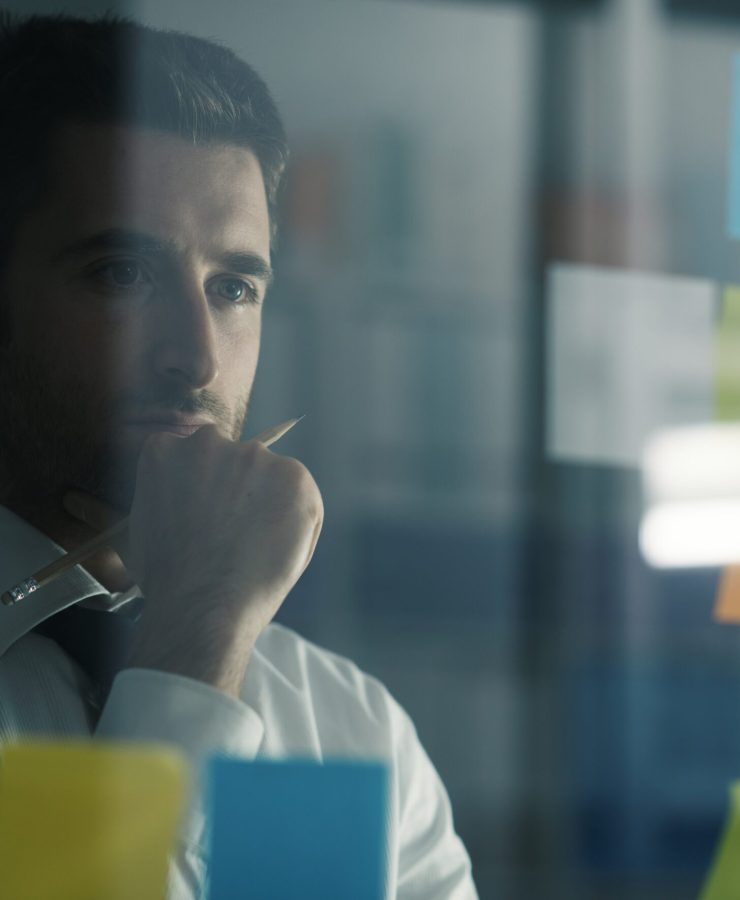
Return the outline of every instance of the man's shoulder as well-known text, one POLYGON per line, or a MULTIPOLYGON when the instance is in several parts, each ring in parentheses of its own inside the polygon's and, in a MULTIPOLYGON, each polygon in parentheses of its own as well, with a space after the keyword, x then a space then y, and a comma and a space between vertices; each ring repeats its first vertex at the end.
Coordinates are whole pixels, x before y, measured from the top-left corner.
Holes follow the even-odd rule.
MULTIPOLYGON (((400 708, 384 685, 376 678, 364 672, 350 659, 321 647, 282 625, 273 622, 263 632, 258 640, 245 687, 248 695, 243 699, 260 704, 262 716, 279 707, 290 709, 294 721, 310 718, 326 749, 340 750, 347 741, 353 741, 352 734, 369 739, 373 734, 380 745, 390 741, 399 724, 400 708)), ((385 748, 377 745, 378 752, 385 748)))
POLYGON ((371 702, 375 699, 385 702, 391 697, 384 685, 375 677, 363 671, 349 658, 320 646, 280 623, 272 623, 261 633, 256 646, 256 661, 262 671, 277 677, 298 691, 319 687, 355 695, 359 692, 365 700, 371 702))

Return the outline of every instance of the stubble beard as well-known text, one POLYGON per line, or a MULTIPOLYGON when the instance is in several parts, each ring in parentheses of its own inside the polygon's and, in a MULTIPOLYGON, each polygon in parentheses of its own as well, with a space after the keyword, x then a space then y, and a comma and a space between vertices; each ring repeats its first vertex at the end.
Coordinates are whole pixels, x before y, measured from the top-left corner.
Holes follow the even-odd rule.
MULTIPOLYGON (((0 364, 0 462, 3 478, 1 489, 4 500, 39 504, 58 503, 67 490, 75 488, 95 496, 122 511, 128 511, 133 501, 140 447, 115 439, 123 411, 131 409, 131 404, 109 396, 95 395, 88 384, 71 370, 61 374, 49 370, 43 360, 34 360, 20 353, 10 341, 2 349, 0 364)), ((147 405, 190 414, 202 413, 213 419, 224 435, 238 441, 247 417, 251 391, 247 391, 240 397, 233 412, 217 397, 208 391, 188 395, 160 390, 147 399, 147 405)))

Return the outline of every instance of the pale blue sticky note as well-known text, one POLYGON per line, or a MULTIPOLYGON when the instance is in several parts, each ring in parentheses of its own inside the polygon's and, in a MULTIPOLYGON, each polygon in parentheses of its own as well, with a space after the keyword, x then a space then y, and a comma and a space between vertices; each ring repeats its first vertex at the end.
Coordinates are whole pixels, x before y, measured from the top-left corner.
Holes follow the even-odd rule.
POLYGON ((740 55, 736 55, 733 60, 732 95, 732 103, 730 129, 729 191, 728 226, 730 238, 740 238, 740 55))
POLYGON ((250 897, 283 900, 380 900, 384 897, 387 787, 387 769, 382 763, 339 761, 318 762, 299 760, 251 762, 216 756, 208 764, 208 777, 211 821, 209 879, 209 900, 235 900, 250 897))

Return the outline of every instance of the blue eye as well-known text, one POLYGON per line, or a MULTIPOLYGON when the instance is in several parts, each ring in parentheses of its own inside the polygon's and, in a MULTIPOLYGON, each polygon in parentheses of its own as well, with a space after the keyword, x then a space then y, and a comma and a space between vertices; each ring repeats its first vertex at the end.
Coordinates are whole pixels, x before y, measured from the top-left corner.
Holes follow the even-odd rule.
POLYGON ((225 277, 218 280, 216 287, 216 292, 218 296, 232 304, 248 303, 257 303, 257 293, 253 286, 241 279, 230 277, 225 277))
POLYGON ((136 263, 132 261, 120 261, 109 264, 107 268, 112 282, 121 287, 128 287, 137 283, 141 274, 140 266, 136 263))
POLYGON ((115 292, 125 292, 147 290, 151 288, 151 282, 140 263, 132 259, 119 259, 110 261, 97 267, 92 273, 95 279, 104 289, 115 292))

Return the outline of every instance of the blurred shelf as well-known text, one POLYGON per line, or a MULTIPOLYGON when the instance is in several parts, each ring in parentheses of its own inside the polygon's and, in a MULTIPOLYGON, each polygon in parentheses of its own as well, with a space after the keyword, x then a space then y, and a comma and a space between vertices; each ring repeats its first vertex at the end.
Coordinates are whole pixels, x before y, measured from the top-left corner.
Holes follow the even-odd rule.
POLYGON ((390 267, 385 263, 360 265, 338 261, 298 261, 287 257, 280 261, 280 272, 267 303, 302 314, 306 313, 305 293, 309 292, 311 299, 310 311, 318 316, 327 311, 351 316, 358 315, 422 320, 430 316, 439 321, 495 327, 509 327, 519 321, 530 286, 522 283, 516 290, 505 293, 488 278, 465 277, 459 273, 452 274, 446 269, 439 269, 425 260, 413 265, 390 267))

